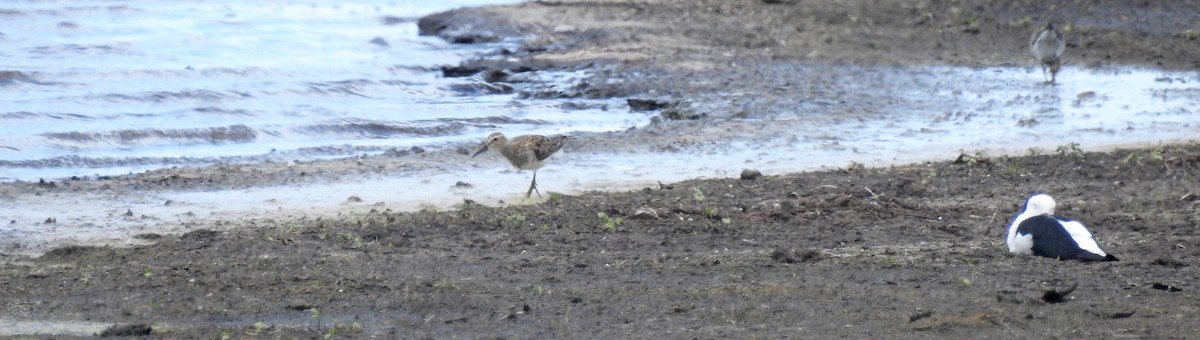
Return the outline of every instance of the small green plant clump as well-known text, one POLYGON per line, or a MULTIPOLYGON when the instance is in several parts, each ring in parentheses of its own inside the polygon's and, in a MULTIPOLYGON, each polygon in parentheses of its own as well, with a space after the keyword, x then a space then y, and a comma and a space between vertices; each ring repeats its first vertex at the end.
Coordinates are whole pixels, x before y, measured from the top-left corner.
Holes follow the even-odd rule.
POLYGON ((955 163, 964 164, 970 167, 977 165, 979 161, 978 158, 967 154, 963 153, 956 159, 955 163))
POLYGON ((602 223, 602 227, 606 232, 612 233, 616 231, 616 228, 624 223, 624 219, 619 217, 613 218, 602 212, 597 213, 597 217, 601 219, 602 223))
POLYGON ((846 172, 849 173, 858 173, 864 171, 865 171, 865 165, 861 163, 853 161, 852 160, 848 166, 847 165, 846 172))
POLYGON ((1056 153, 1061 156, 1067 156, 1079 158, 1082 158, 1084 153, 1079 144, 1075 142, 1070 142, 1066 144, 1056 148, 1056 153))
POLYGON ((1132 164, 1142 165, 1144 160, 1150 161, 1156 163, 1165 164, 1165 157, 1166 149, 1159 147, 1150 150, 1144 155, 1138 152, 1131 152, 1121 161, 1126 164, 1134 163, 1132 164))
POLYGON ((1015 21, 1011 23, 1012 26, 1021 27, 1027 27, 1032 24, 1032 19, 1030 16, 1026 15, 1020 19, 1015 21))
POLYGON ((1182 33, 1182 36, 1186 39, 1195 41, 1196 39, 1197 41, 1200 36, 1200 30, 1194 29, 1188 29, 1182 33))

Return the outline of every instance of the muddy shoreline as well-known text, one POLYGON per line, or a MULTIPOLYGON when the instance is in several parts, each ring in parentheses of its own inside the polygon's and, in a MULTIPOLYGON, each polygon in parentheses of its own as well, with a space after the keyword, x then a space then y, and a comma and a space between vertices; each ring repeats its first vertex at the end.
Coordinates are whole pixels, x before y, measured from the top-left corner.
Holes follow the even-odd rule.
POLYGON ((386 209, 348 216, 248 221, 223 230, 199 229, 180 236, 163 236, 152 245, 127 248, 76 246, 57 248, 35 259, 6 256, 0 274, 9 318, 149 325, 163 337, 256 334, 277 338, 332 334, 351 337, 525 337, 617 337, 635 335, 721 337, 748 335, 787 336, 802 332, 830 336, 1120 336, 1177 337, 1196 332, 1193 294, 1200 214, 1195 182, 1200 173, 1200 146, 1192 144, 1159 148, 947 161, 882 168, 851 168, 777 176, 687 181, 625 192, 556 196, 541 204, 498 207, 464 204, 451 211, 395 212, 386 209), (1122 262, 1088 264, 1007 254, 1000 240, 1009 218, 1018 210, 1025 192, 1055 192, 1061 213, 1088 222, 1108 251, 1121 256, 1122 262), (1078 286, 1065 302, 1045 302, 1044 292, 1078 286))
MULTIPOLYGON (((1093 153, 1074 144, 1054 144, 1012 155, 950 154, 936 160, 905 165, 839 164, 820 171, 661 182, 641 177, 643 184, 602 192, 593 187, 528 203, 456 193, 454 206, 377 204, 373 198, 335 197, 347 203, 329 210, 279 211, 277 203, 255 197, 271 215, 216 211, 210 216, 189 216, 188 202, 164 201, 154 194, 376 180, 392 177, 444 175, 483 168, 489 160, 461 161, 471 145, 333 160, 166 169, 125 176, 0 183, 0 203, 18 206, 46 198, 137 197, 159 207, 136 211, 113 205, 105 219, 177 226, 167 231, 129 231, 138 241, 114 247, 97 242, 66 246, 47 245, 43 256, 27 256, 28 246, 5 245, 0 255, 0 322, 11 335, 148 334, 163 338, 265 337, 442 338, 796 337, 1114 337, 1181 338, 1200 333, 1195 286, 1200 245, 1200 144, 1177 142, 1093 153), (1061 214, 1084 221, 1119 262, 1088 264, 1009 255, 1000 238, 1025 196, 1040 191, 1055 195, 1061 214), (1063 300, 1045 300, 1047 291, 1062 291, 1077 287, 1063 300)), ((1023 48, 1033 27, 1049 19, 1070 22, 1068 61, 1078 68, 1138 66, 1179 70, 1196 68, 1199 45, 1187 27, 1200 5, 1180 2, 1075 1, 1048 7, 1040 2, 826 2, 786 1, 551 1, 458 10, 423 18, 423 32, 465 42, 524 38, 518 50, 500 50, 459 66, 516 75, 523 69, 592 71, 570 88, 523 87, 527 97, 626 97, 658 103, 656 123, 628 131, 578 134, 564 150, 572 160, 603 153, 722 149, 729 140, 758 140, 781 134, 766 117, 800 108, 835 107, 797 116, 812 125, 886 117, 888 98, 856 90, 859 72, 820 69, 819 65, 1033 67, 1023 48), (805 79, 776 77, 790 71, 824 75, 805 79)), ((28 222, 49 228, 82 221, 41 221, 28 222)))

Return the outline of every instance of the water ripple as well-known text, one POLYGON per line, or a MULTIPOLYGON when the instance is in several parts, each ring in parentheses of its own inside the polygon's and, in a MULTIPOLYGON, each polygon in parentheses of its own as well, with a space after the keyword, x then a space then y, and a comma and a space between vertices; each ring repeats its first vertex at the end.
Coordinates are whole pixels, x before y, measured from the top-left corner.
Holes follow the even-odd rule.
POLYGON ((232 142, 249 142, 255 140, 257 133, 249 127, 244 125, 232 125, 234 126, 193 129, 131 129, 102 132, 52 132, 41 134, 46 138, 58 142, 63 142, 73 145, 100 143, 121 144, 137 144, 147 139, 156 139, 201 141, 212 144, 232 142))

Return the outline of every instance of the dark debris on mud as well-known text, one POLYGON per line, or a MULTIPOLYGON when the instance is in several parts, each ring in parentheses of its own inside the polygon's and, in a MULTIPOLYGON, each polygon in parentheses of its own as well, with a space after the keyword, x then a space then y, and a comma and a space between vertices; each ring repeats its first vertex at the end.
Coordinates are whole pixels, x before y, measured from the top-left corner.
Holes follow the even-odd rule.
POLYGON ((1200 325, 1176 320, 1194 318, 1197 298, 1187 293, 1199 272, 1187 264, 1200 258, 1200 211, 1195 201, 1179 199, 1194 191, 1200 171, 1200 144, 1094 153, 997 158, 971 164, 951 161, 882 168, 862 167, 743 180, 738 178, 687 181, 622 193, 556 194, 541 204, 492 207, 467 202, 450 211, 391 212, 383 209, 360 215, 284 220, 245 221, 241 228, 197 231, 161 238, 154 245, 125 248, 71 246, 53 249, 42 257, 0 265, 0 305, 20 307, 26 317, 149 325, 159 337, 216 337, 225 332, 291 337, 347 336, 354 337, 579 337, 769 337, 793 335, 922 338, 930 336, 1039 337, 1168 336, 1200 332, 1200 325), (1061 203, 1060 213, 1087 222, 1107 250, 1122 257, 1122 262, 1088 263, 1009 255, 1001 235, 1027 194, 1037 191, 1054 193, 1061 203), (1129 154, 1160 154, 1159 161, 1130 162, 1129 154))

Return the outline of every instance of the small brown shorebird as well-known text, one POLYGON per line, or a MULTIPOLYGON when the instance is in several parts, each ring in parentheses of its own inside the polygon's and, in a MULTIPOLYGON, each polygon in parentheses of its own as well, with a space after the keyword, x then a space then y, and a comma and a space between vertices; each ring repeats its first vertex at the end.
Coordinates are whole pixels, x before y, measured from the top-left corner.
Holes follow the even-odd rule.
MULTIPOLYGON (((534 170, 533 179, 525 197, 530 197, 533 192, 537 191, 536 184, 536 175, 537 169, 543 166, 546 159, 559 150, 566 142, 568 137, 563 135, 546 137, 541 135, 522 135, 509 140, 501 132, 496 132, 489 135, 478 150, 471 156, 474 157, 493 148, 501 154, 515 167, 519 170, 534 170)), ((540 191, 536 192, 541 198, 540 191)))
POLYGON ((1065 42, 1061 33, 1054 27, 1053 23, 1048 23, 1046 27, 1037 32, 1032 35, 1030 43, 1030 51, 1041 67, 1043 71, 1044 79, 1047 75, 1047 69, 1049 72, 1049 77, 1046 82, 1050 84, 1055 83, 1057 73, 1061 63, 1061 56, 1065 49, 1065 42))

